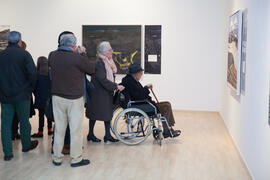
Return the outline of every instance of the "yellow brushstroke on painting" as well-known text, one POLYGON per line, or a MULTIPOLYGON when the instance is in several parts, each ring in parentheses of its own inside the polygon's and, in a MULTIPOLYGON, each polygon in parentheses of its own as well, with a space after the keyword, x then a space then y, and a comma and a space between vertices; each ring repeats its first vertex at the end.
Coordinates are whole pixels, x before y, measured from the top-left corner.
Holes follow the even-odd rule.
MULTIPOLYGON (((129 66, 135 62, 133 60, 134 56, 138 53, 137 49, 135 52, 131 53, 130 57, 130 61, 128 63, 128 57, 124 57, 122 60, 123 63, 119 63, 120 67, 122 67, 129 66)), ((114 55, 120 55, 121 58, 122 53, 123 52, 113 52, 114 55)))
POLYGON ((135 51, 135 52, 131 54, 131 58, 130 58, 132 65, 134 62, 133 63, 133 58, 137 53, 139 51, 135 51))
POLYGON ((114 55, 121 55, 123 53, 121 52, 113 52, 114 55))

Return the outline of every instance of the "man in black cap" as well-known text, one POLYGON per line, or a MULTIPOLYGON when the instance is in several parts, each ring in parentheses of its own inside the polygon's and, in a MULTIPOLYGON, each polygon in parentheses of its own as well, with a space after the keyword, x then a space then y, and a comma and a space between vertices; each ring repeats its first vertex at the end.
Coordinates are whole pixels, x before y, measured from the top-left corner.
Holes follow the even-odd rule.
POLYGON ((164 138, 171 137, 176 137, 180 135, 182 131, 178 130, 173 130, 172 126, 174 126, 175 122, 170 102, 159 102, 157 103, 153 101, 149 95, 150 93, 149 89, 150 89, 154 88, 152 84, 147 84, 147 85, 143 87, 140 82, 139 82, 143 74, 143 70, 139 65, 135 64, 134 64, 129 67, 129 73, 122 79, 122 83, 129 95, 130 99, 130 100, 135 101, 148 99, 149 101, 155 105, 162 116, 166 117, 167 120, 170 127, 167 126, 165 122, 162 122, 164 131, 163 134, 164 138), (172 136, 169 130, 169 127, 172 133, 172 136))

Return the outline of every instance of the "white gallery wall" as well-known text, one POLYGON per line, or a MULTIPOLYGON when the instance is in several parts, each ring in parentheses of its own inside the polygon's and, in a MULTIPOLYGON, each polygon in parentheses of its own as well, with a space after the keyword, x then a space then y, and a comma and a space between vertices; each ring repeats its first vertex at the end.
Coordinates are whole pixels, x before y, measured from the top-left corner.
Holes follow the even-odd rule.
POLYGON ((57 47, 57 38, 60 32, 67 30, 72 31, 76 34, 80 45, 82 38, 82 25, 134 25, 162 24, 162 75, 144 75, 143 84, 150 82, 154 83, 154 88, 160 100, 167 100, 171 101, 174 109, 216 111, 220 112, 231 135, 252 176, 258 180, 270 180, 270 128, 268 124, 269 72, 270 61, 268 53, 270 48, 269 40, 270 36, 270 15, 269 0, 148 0, 138 0, 134 1, 122 0, 48 0, 44 1, 34 0, 0 0, 0 25, 10 25, 12 30, 22 31, 23 38, 27 43, 27 48, 35 60, 42 55, 46 56, 57 47), (246 94, 239 97, 233 96, 227 85, 227 64, 229 16, 238 10, 248 8, 248 30, 246 76, 246 94))
POLYGON ((82 34, 82 25, 94 25, 98 24, 103 25, 133 25, 162 24, 162 75, 146 75, 143 79, 143 84, 151 82, 154 84, 154 89, 160 100, 167 100, 171 101, 174 109, 219 111, 220 86, 216 85, 220 83, 220 67, 220 53, 222 37, 221 34, 222 28, 221 24, 222 8, 220 1, 214 0, 171 0, 167 1, 159 0, 76 0, 48 0, 44 1, 36 0, 26 0, 22 1, 14 0, 0 0, 0 24, 4 24, 11 25, 11 30, 17 30, 21 32, 24 39, 28 45, 27 49, 33 56, 36 61, 38 56, 44 55, 47 56, 49 52, 56 49, 57 45, 57 38, 60 32, 67 30, 73 31, 78 37, 79 44, 81 44, 82 34))
MULTIPOLYGON (((227 76, 227 56, 228 50, 227 46, 228 36, 225 34, 223 45, 223 52, 224 56, 222 60, 221 69, 221 89, 222 93, 221 98, 221 114, 235 143, 253 178, 257 180, 270 180, 270 127, 268 124, 268 111, 269 89, 269 67, 270 63, 269 54, 270 45, 269 41, 270 35, 270 12, 268 14, 270 2, 269 0, 231 0, 224 3, 224 13, 222 21, 228 22, 228 17, 238 10, 242 10, 248 8, 247 56, 246 71, 246 93, 238 98, 233 96, 228 88, 226 80, 227 76)), ((228 25, 225 24, 225 32, 228 32, 228 25)))

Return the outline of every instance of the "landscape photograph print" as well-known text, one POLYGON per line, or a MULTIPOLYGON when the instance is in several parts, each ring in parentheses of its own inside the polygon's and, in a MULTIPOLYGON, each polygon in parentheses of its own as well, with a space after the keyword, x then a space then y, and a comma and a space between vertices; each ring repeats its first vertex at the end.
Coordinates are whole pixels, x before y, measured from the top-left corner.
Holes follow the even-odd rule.
POLYGON ((6 25, 0 25, 0 51, 4 50, 8 45, 8 41, 7 36, 8 38, 8 34, 10 31, 10 26, 6 25))
POLYGON ((238 11, 230 17, 229 35, 228 42, 228 59, 227 76, 227 80, 229 85, 236 93, 236 95, 240 95, 241 87, 241 46, 242 23, 242 11, 238 11))

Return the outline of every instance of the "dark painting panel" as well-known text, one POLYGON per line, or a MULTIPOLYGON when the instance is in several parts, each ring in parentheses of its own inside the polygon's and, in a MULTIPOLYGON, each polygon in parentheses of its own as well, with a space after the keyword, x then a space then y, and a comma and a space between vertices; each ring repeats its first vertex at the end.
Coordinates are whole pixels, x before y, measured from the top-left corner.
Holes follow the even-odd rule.
POLYGON ((161 74, 161 31, 162 29, 161 25, 146 25, 145 28, 145 73, 152 74, 161 74))
POLYGON ((118 74, 125 74, 128 72, 128 68, 131 64, 136 63, 141 65, 141 25, 85 25, 82 27, 83 41, 83 45, 86 47, 87 55, 92 61, 96 61, 97 48, 98 44, 104 41, 109 41, 114 51, 113 56, 114 61, 118 68, 118 74))

